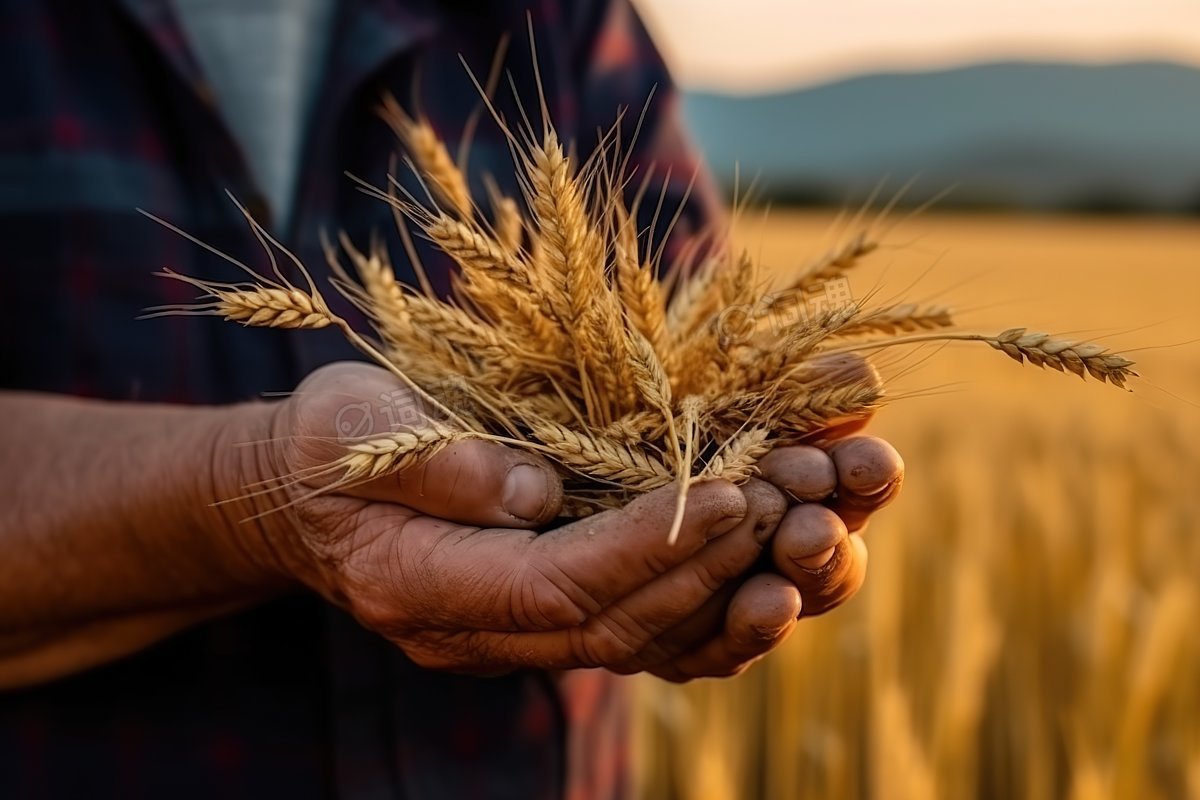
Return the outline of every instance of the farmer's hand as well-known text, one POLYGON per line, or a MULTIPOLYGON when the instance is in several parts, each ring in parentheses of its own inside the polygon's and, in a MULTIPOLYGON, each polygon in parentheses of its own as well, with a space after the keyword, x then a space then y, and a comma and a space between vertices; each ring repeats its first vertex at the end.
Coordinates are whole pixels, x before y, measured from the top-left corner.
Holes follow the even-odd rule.
MULTIPOLYGON (((526 452, 472 439, 449 446, 423 466, 348 489, 315 495, 318 478, 258 498, 254 508, 245 505, 229 509, 232 515, 245 515, 291 502, 290 507, 262 516, 254 526, 263 560, 353 613, 360 622, 395 642, 420 666, 490 674, 519 667, 565 668, 621 665, 652 649, 659 635, 697 615, 716 594, 740 580, 753 566, 787 507, 782 494, 763 483, 746 492, 726 482, 712 482, 692 488, 678 542, 666 543, 675 507, 673 486, 644 496, 623 509, 603 513, 539 535, 526 529, 555 517, 561 497, 561 487, 550 465, 526 452)), ((327 463, 343 451, 336 441, 340 421, 344 432, 363 433, 358 411, 369 411, 382 395, 387 403, 407 396, 400 384, 383 371, 357 364, 334 365, 313 374, 272 416, 274 444, 252 449, 242 479, 295 473, 327 463), (353 432, 345 408, 354 412, 353 432)), ((790 588, 788 618, 799 610, 794 588, 790 588)), ((247 440, 269 437, 247 432, 247 440)))
POLYGON ((872 513, 895 499, 903 478, 903 465, 896 451, 883 439, 858 437, 838 441, 824 449, 807 446, 783 447, 771 452, 760 463, 762 481, 754 478, 741 488, 754 505, 769 506, 779 503, 780 490, 791 500, 771 540, 769 567, 741 582, 733 581, 720 588, 703 606, 618 668, 623 672, 648 671, 674 682, 701 677, 736 676, 783 642, 794 628, 798 618, 825 613, 851 598, 863 584, 868 555, 861 534, 872 513))
MULTIPOLYGON (((864 583, 868 553, 862 535, 872 515, 897 497, 904 479, 904 464, 896 449, 880 438, 857 435, 870 421, 869 413, 845 420, 814 436, 814 445, 778 448, 760 460, 761 477, 786 493, 796 504, 785 517, 771 547, 775 569, 795 582, 802 594, 805 617, 823 613, 850 599, 864 583)), ((824 358, 824 370, 840 379, 882 384, 880 376, 870 364, 854 354, 824 358)))
MULTIPOLYGON (((647 670, 670 680, 683 681, 698 677, 734 675, 742 671, 783 642, 794 627, 797 617, 816 616, 841 605, 860 589, 866 576, 867 552, 862 535, 872 514, 896 499, 904 477, 904 464, 895 449, 883 439, 856 435, 869 423, 869 414, 841 422, 813 436, 814 445, 779 447, 760 460, 761 480, 752 480, 743 488, 749 497, 762 496, 773 488, 787 495, 790 506, 772 539, 768 567, 741 584, 728 584, 686 621, 663 634, 637 658, 623 665, 623 671, 647 670)), ((831 359, 828 367, 849 376, 875 382, 880 379, 867 362, 854 356, 831 359)))

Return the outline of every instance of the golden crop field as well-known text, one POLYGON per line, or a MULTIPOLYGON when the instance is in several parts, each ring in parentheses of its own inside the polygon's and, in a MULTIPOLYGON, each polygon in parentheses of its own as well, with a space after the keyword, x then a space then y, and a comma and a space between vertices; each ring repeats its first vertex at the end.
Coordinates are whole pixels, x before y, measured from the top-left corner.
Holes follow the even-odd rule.
MULTIPOLYGON (((1200 221, 928 214, 896 226, 852 283, 855 296, 922 298, 956 307, 965 326, 991 332, 1018 325, 1093 339, 1133 352, 1142 376, 1131 393, 1018 364, 980 345, 928 348, 882 354, 897 400, 881 412, 872 431, 890 439, 907 458, 905 495, 871 524, 868 583, 858 598, 826 617, 803 621, 786 646, 738 679, 671 686, 649 678, 635 681, 637 730, 634 746, 641 795, 654 800, 1016 798, 1035 800, 1200 798, 1200 342, 1200 225, 1200 221)), ((777 212, 745 221, 741 241, 775 266, 794 266, 829 248, 838 229, 831 214, 777 212)))

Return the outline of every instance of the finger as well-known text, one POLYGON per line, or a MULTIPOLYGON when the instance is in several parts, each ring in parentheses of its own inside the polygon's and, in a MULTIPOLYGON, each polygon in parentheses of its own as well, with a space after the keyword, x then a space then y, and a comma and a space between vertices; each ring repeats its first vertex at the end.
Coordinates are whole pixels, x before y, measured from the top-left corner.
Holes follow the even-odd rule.
POLYGON ((783 642, 794 628, 802 607, 801 594, 795 585, 784 577, 763 572, 752 577, 741 586, 732 598, 721 634, 698 648, 655 669, 656 674, 669 680, 680 681, 701 677, 724 677, 738 674, 783 642))
POLYGON ((861 530, 872 514, 893 501, 900 491, 904 475, 904 463, 898 452, 885 440, 875 437, 855 437, 836 443, 829 452, 837 471, 838 479, 837 497, 828 505, 842 517, 851 532, 861 530))
POLYGON ((523 452, 494 442, 466 439, 449 445, 429 459, 399 473, 345 489, 341 493, 365 499, 401 504, 435 517, 471 525, 523 528, 540 526, 554 519, 561 509, 563 492, 561 480, 549 462, 536 454, 523 452))
POLYGON ((654 639, 632 659, 609 669, 620 674, 632 674, 649 670, 664 664, 676 657, 695 648, 720 635, 723 629, 729 604, 740 585, 736 580, 727 583, 711 596, 694 612, 681 622, 665 631, 654 639))
POLYGON ((355 570, 358 618, 370 621, 394 618, 398 592, 405 598, 405 612, 422 620, 427 627, 444 630, 535 631, 558 630, 578 626, 606 606, 690 557, 709 539, 720 536, 743 520, 747 500, 738 488, 724 481, 697 485, 689 496, 679 540, 673 545, 666 542, 674 514, 675 492, 653 493, 625 508, 587 518, 539 536, 530 531, 496 528, 478 530, 416 512, 396 504, 374 503, 359 515, 354 537, 364 543, 352 549, 364 565, 355 570))
POLYGON ((657 636, 690 617, 726 585, 751 569, 787 507, 780 492, 762 481, 752 481, 745 486, 747 512, 733 529, 703 547, 692 557, 589 618, 584 624, 567 630, 508 634, 480 633, 469 646, 482 649, 493 661, 545 668, 563 668, 625 665, 639 655, 657 636))
POLYGON ((685 561, 711 540, 724 535, 743 522, 747 513, 747 496, 737 487, 725 481, 711 481, 691 486, 676 542, 668 541, 676 510, 677 486, 667 486, 644 495, 623 508, 606 511, 545 533, 531 542, 519 594, 539 598, 562 592, 571 605, 592 615, 685 561))
POLYGON ((837 487, 837 472, 834 462, 826 452, 814 446, 787 446, 773 449, 759 460, 758 465, 762 479, 772 483, 796 500, 804 502, 814 502, 822 500, 831 495, 837 487))
POLYGON ((866 550, 860 536, 848 534, 845 524, 838 515, 822 505, 806 504, 791 508, 781 522, 772 543, 772 561, 776 569, 798 587, 804 600, 805 616, 817 615, 841 604, 856 592, 865 578, 866 550))

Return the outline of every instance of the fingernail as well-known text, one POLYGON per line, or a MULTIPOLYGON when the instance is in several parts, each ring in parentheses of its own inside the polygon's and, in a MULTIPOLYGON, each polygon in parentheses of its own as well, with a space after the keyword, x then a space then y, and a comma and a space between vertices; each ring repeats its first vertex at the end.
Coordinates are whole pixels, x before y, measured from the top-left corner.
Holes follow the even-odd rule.
POLYGON ((794 557, 794 561, 803 568, 810 570, 816 570, 825 566, 831 559, 835 551, 836 547, 831 547, 813 555, 801 557, 794 557))
POLYGON ((721 518, 715 521, 707 530, 707 538, 711 539, 729 532, 738 526, 745 518, 744 514, 733 514, 721 518))
POLYGON ((792 622, 792 620, 788 620, 780 624, 754 625, 751 626, 751 632, 753 637, 760 642, 769 642, 780 638, 792 622))
POLYGON ((546 474, 543 470, 530 464, 517 464, 508 471, 505 479, 501 504, 506 513, 523 520, 536 520, 546 507, 549 487, 546 474))

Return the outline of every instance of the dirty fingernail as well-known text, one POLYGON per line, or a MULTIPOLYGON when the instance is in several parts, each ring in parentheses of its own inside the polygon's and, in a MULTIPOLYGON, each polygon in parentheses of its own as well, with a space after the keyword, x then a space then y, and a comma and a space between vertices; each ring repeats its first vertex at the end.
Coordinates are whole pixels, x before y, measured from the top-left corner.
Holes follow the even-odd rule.
POLYGON ((523 520, 536 520, 546 507, 549 493, 549 482, 544 470, 529 464, 517 464, 508 471, 504 483, 501 504, 506 513, 523 520))
POLYGON ((825 550, 809 556, 797 557, 793 559, 798 565, 806 569, 811 570, 819 569, 827 564, 834 554, 836 547, 830 547, 825 550))

